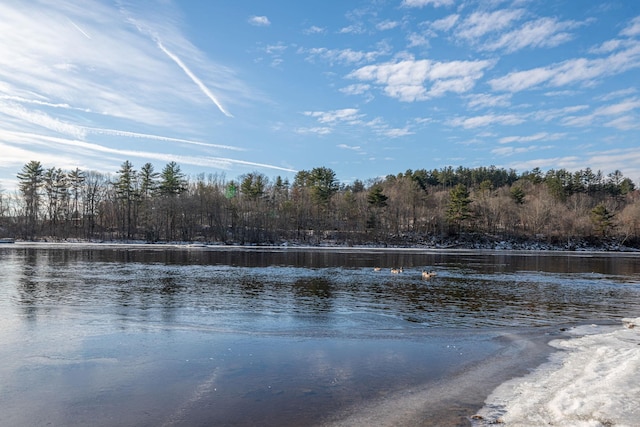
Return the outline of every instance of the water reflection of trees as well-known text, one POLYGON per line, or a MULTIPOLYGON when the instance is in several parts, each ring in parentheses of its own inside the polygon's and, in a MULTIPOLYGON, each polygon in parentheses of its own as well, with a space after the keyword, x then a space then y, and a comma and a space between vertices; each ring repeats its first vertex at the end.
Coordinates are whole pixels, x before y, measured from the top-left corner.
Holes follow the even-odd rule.
POLYGON ((72 285, 65 275, 64 270, 54 267, 68 263, 67 255, 50 251, 27 248, 18 252, 19 266, 17 277, 17 287, 20 308, 28 319, 35 320, 39 313, 49 311, 52 307, 62 305, 69 294, 72 285))
POLYGON ((612 278, 602 275, 629 271, 632 277, 639 268, 634 258, 556 256, 520 256, 457 254, 453 255, 406 253, 399 254, 314 252, 232 251, 228 253, 188 251, 65 250, 26 249, 17 250, 16 272, 9 280, 15 280, 18 304, 27 318, 35 319, 43 310, 52 311, 68 305, 101 307, 113 311, 122 318, 155 319, 173 323, 184 310, 201 309, 231 312, 247 312, 270 315, 283 313, 320 315, 317 320, 338 313, 383 313, 426 325, 457 324, 528 324, 532 321, 547 322, 551 319, 572 319, 598 316, 625 315, 638 301, 637 289, 625 285, 619 275, 612 278), (420 280, 420 267, 436 265, 441 272, 433 281, 420 280), (388 270, 374 272, 371 265, 405 265, 405 274, 391 275, 388 270), (592 281, 590 274, 575 276, 564 273, 596 271, 592 281), (325 268, 339 263, 339 257, 343 260, 340 267, 325 268), (531 272, 537 269, 551 273, 531 272))
POLYGON ((310 278, 304 278, 298 279, 292 284, 292 289, 298 312, 323 313, 327 313, 332 311, 333 303, 332 304, 334 284, 326 278, 322 277, 314 277, 310 278))

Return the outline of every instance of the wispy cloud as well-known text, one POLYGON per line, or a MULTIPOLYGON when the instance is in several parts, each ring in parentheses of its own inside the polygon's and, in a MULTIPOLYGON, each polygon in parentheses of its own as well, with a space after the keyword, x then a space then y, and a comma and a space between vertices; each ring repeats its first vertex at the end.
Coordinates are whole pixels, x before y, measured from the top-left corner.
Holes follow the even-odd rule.
MULTIPOLYGON (((14 143, 11 144, 0 141, 0 152, 2 152, 2 156, 0 156, 0 167, 9 169, 16 171, 25 164, 37 158, 34 150, 37 146, 27 144, 23 147, 18 146, 14 143)), ((47 165, 55 165, 58 167, 69 170, 84 165, 80 162, 75 157, 59 151, 46 156, 47 165)), ((6 185, 4 189, 16 187, 16 180, 6 180, 6 185)), ((100 167, 100 162, 96 161, 92 163, 91 169, 95 170, 100 167)), ((1 130, 0 135, 5 135, 1 130)), ((11 176, 15 177, 14 172, 11 176)))
MULTIPOLYGON (((57 118, 55 118, 44 112, 36 110, 30 110, 17 103, 12 103, 0 102, 0 113, 58 133, 71 136, 80 139, 85 140, 88 134, 98 134, 129 138, 140 138, 202 146, 203 147, 243 151, 243 149, 231 146, 211 144, 181 138, 177 138, 112 129, 98 128, 88 127, 66 122, 57 118)), ((13 99, 30 104, 52 106, 57 108, 62 106, 58 104, 43 103, 39 101, 27 100, 17 97, 3 97, 6 99, 13 99)), ((61 108, 69 108, 64 103, 61 108)))
POLYGON ((580 105, 570 105, 565 107, 559 108, 543 109, 535 111, 530 115, 536 120, 541 120, 547 122, 555 120, 561 120, 568 116, 576 113, 580 111, 587 110, 590 105, 582 104, 580 105))
POLYGON ((574 38, 573 34, 567 31, 577 27, 581 24, 573 21, 558 21, 557 19, 545 17, 532 21, 526 23, 519 28, 501 35, 497 40, 486 43, 482 47, 483 50, 504 50, 507 52, 513 52, 528 47, 554 47, 566 42, 574 38))
POLYGON ((412 33, 407 36, 408 45, 407 48, 418 47, 429 47, 430 43, 429 39, 426 35, 417 33, 412 33))
POLYGON ((376 29, 380 31, 385 31, 393 29, 399 26, 401 22, 389 20, 385 20, 376 24, 376 29))
POLYGON ((496 32, 508 27, 515 21, 521 18, 525 12, 523 9, 516 9, 514 10, 504 9, 491 12, 478 11, 473 13, 463 20, 456 28, 455 33, 457 37, 468 40, 475 41, 489 33, 496 32))
POLYGON ((43 112, 34 110, 30 110, 23 107, 21 105, 9 103, 0 103, 0 113, 4 114, 25 122, 54 131, 54 132, 63 134, 78 138, 84 138, 87 132, 80 126, 74 125, 53 117, 43 112))
POLYGON ((590 59, 584 58, 572 59, 544 67, 539 67, 524 71, 513 72, 501 77, 490 80, 489 83, 494 90, 516 92, 534 88, 538 86, 561 87, 577 83, 587 83, 600 78, 617 74, 640 67, 640 42, 636 42, 630 47, 603 58, 590 59))
POLYGON ((338 131, 348 129, 350 133, 356 130, 360 131, 365 130, 379 136, 387 138, 397 138, 414 134, 408 125, 400 128, 391 126, 381 118, 366 119, 366 115, 361 113, 359 109, 350 108, 327 111, 308 111, 303 113, 305 116, 313 118, 323 126, 316 126, 297 128, 296 132, 300 134, 309 134, 324 135, 331 134, 338 131))
POLYGON ((630 149, 619 149, 588 152, 583 156, 575 156, 543 157, 514 162, 508 166, 518 170, 530 170, 537 167, 543 169, 557 169, 564 168, 571 171, 574 171, 588 167, 594 170, 600 170, 604 172, 612 172, 616 170, 621 170, 623 174, 629 177, 635 177, 640 176, 640 151, 635 148, 630 149))
POLYGON ((382 129, 379 133, 387 137, 392 138, 397 138, 415 134, 415 132, 411 131, 409 128, 405 127, 403 128, 396 128, 382 129))
POLYGON ((499 147, 491 150, 491 153, 501 156, 510 156, 518 154, 522 154, 540 150, 553 148, 549 146, 545 146, 531 145, 526 147, 515 147, 511 146, 503 147, 499 147))
MULTIPOLYGON (((232 69, 214 61, 190 42, 183 31, 181 17, 171 1, 158 3, 152 8, 137 2, 119 1, 114 3, 88 0, 80 7, 75 1, 62 0, 54 2, 0 2, 0 52, 0 133, 13 132, 6 143, 14 149, 5 153, 30 154, 31 159, 60 161, 57 167, 74 164, 95 168, 103 166, 111 168, 130 154, 165 161, 170 154, 152 154, 153 150, 179 152, 188 148, 203 153, 209 166, 244 167, 263 164, 252 160, 248 150, 228 144, 211 144, 201 135, 211 135, 233 141, 216 131, 230 114, 231 105, 256 105, 255 101, 264 102, 257 90, 250 90, 232 69), (221 150, 231 150, 241 154, 242 158, 213 157, 221 150), (155 142, 145 146, 144 140, 155 142)), ((204 164, 195 154, 184 158, 188 165, 204 164)), ((279 168, 265 163, 266 168, 279 168)))
POLYGON ((629 98, 617 103, 599 107, 590 114, 579 116, 568 116, 561 122, 565 125, 582 127, 601 124, 602 119, 608 120, 604 125, 622 130, 640 129, 640 116, 634 113, 634 110, 640 109, 640 98, 629 98), (612 116, 620 116, 615 118, 612 116))
POLYGON ((360 114, 358 109, 350 108, 346 109, 342 109, 324 112, 320 111, 308 111, 303 113, 304 115, 315 118, 321 123, 349 122, 352 123, 360 120, 364 115, 360 114))
POLYGON ((468 108, 474 109, 478 108, 495 107, 508 107, 511 103, 511 95, 509 94, 496 95, 488 94, 473 94, 466 97, 468 101, 467 104, 468 108))
POLYGON ((454 26, 460 19, 460 14, 451 14, 444 18, 434 21, 430 24, 430 28, 437 31, 447 31, 451 30, 454 26))
MULTIPOLYGON (((5 53, 0 58, 0 81, 6 82, 0 89, 0 95, 37 99, 52 104, 66 104, 75 109, 150 125, 168 127, 188 126, 188 121, 176 108, 166 108, 168 99, 173 107, 179 104, 185 108, 200 108, 201 101, 189 87, 194 84, 208 98, 213 93, 212 78, 219 78, 215 85, 223 88, 226 95, 234 93, 234 99, 246 99, 251 94, 230 71, 211 62, 185 39, 171 14, 172 10, 155 9, 154 22, 148 22, 123 5, 118 9, 102 2, 88 2, 81 8, 74 3, 63 0, 58 2, 32 4, 13 2, 0 4, 0 15, 5 18, 0 23, 0 30, 4 36, 0 41, 0 49, 5 53), (181 54, 197 62, 200 74, 206 73, 206 79, 198 76, 196 71, 179 58, 181 54), (150 49, 159 34, 163 34, 162 47, 169 52, 150 49), (179 72, 187 73, 189 80, 181 79, 179 72)), ((216 94, 215 98, 222 107, 221 97, 216 94)))
POLYGON ((337 147, 342 149, 356 151, 356 152, 360 152, 362 151, 362 147, 360 146, 350 146, 346 144, 338 144, 337 147))
POLYGON ((313 61, 319 58, 320 59, 327 61, 331 64, 337 63, 346 64, 355 64, 371 62, 383 55, 388 55, 388 48, 383 45, 378 50, 370 51, 357 51, 349 48, 343 49, 330 49, 322 47, 318 48, 299 49, 298 52, 306 55, 307 60, 313 61))
POLYGON ((333 133, 333 129, 327 126, 319 127, 315 126, 317 127, 299 127, 294 130, 295 133, 303 135, 307 134, 326 135, 333 133))
POLYGON ((636 16, 638 17, 633 18, 629 24, 622 30, 620 34, 624 36, 630 37, 634 37, 640 35, 640 16, 636 16))
POLYGON ((565 133, 556 133, 540 132, 532 135, 522 136, 512 136, 500 138, 499 141, 500 144, 504 144, 516 142, 517 143, 529 142, 540 141, 544 141, 557 140, 565 137, 568 135, 565 133))
POLYGON ((462 117, 454 118, 446 122, 448 125, 454 127, 462 127, 467 129, 488 126, 497 124, 500 125, 515 125, 525 122, 524 118, 518 115, 512 114, 489 114, 470 117, 462 117))
POLYGON ((350 95, 359 95, 367 93, 370 90, 371 86, 367 84, 352 84, 340 89, 340 92, 350 95))
POLYGON ((326 29, 325 28, 313 25, 314 26, 309 27, 304 30, 303 29, 303 33, 308 35, 317 34, 322 34, 326 33, 326 29))
POLYGON ((122 159, 137 158, 155 160, 166 162, 176 161, 176 162, 187 165, 227 169, 234 164, 279 170, 290 172, 297 172, 294 169, 268 164, 244 160, 221 157, 207 156, 195 156, 156 152, 120 149, 108 147, 102 145, 78 140, 47 136, 38 134, 31 134, 23 132, 0 132, 0 135, 10 135, 14 140, 27 145, 36 144, 41 145, 45 145, 49 147, 53 144, 59 147, 63 147, 74 150, 82 150, 86 155, 95 157, 106 154, 112 155, 122 159))
POLYGON ((91 113, 91 109, 74 107, 66 103, 55 103, 44 101, 37 99, 30 99, 18 96, 8 95, 0 95, 0 100, 4 100, 13 101, 20 104, 30 104, 48 107, 66 109, 79 111, 87 113, 91 113))

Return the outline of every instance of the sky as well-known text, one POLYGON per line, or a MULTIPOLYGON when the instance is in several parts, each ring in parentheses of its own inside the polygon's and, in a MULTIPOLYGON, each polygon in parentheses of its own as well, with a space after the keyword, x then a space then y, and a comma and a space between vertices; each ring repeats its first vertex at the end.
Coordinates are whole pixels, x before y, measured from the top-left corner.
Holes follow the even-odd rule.
POLYGON ((32 0, 3 0, 0 4, 0 188, 6 192, 16 188, 16 174, 31 160, 40 161, 45 168, 79 169, 114 174, 127 159, 138 169, 149 161, 158 171, 174 160, 188 176, 215 174, 230 180, 251 172, 292 179, 298 171, 328 166, 343 184, 400 173, 406 170, 493 166, 524 172, 535 168, 576 170, 590 168, 607 174, 618 170, 638 184, 640 180, 640 0, 355 0, 351 1, 247 0, 32 0))

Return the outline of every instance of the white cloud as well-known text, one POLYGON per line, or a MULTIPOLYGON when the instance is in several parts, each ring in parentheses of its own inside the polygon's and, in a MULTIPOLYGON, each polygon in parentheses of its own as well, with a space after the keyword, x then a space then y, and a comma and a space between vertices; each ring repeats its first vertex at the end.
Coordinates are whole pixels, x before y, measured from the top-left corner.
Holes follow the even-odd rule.
POLYGON ((303 32, 308 35, 315 34, 324 34, 326 31, 326 29, 322 27, 319 27, 314 25, 304 30, 303 32))
POLYGON ((462 93, 471 89, 477 80, 481 78, 485 70, 494 65, 493 61, 484 60, 439 62, 428 60, 417 60, 410 58, 394 62, 390 62, 374 65, 365 66, 350 73, 347 78, 357 79, 363 81, 371 81, 383 87, 384 92, 389 96, 405 102, 411 102, 441 96, 447 92, 462 93), (432 83, 430 87, 426 87, 428 83, 432 83))
POLYGON ((353 84, 340 89, 339 88, 340 92, 350 95, 359 95, 367 93, 370 89, 370 85, 366 84, 353 84))
POLYGON ((429 47, 430 45, 429 39, 425 36, 421 34, 416 33, 412 33, 407 36, 408 43, 409 42, 407 47, 409 48, 416 47, 429 47))
POLYGON ((402 0, 402 6, 407 7, 423 7, 428 5, 432 5, 434 7, 446 6, 450 6, 454 4, 456 0, 402 0))
POLYGON ((414 134, 415 133, 409 130, 409 129, 405 127, 406 128, 393 128, 382 130, 380 133, 385 136, 391 138, 397 138, 405 136, 414 134))
POLYGON ((248 19, 249 24, 256 26, 269 26, 271 23, 267 16, 250 16, 248 19))

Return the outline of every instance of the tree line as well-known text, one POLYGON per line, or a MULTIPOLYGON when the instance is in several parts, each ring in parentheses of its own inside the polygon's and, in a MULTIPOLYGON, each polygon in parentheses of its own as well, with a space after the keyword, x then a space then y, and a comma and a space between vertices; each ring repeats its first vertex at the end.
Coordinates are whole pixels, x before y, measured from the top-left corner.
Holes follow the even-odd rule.
POLYGON ((606 175, 588 168, 574 172, 563 169, 543 171, 537 168, 523 173, 496 167, 423 169, 341 184, 332 168, 322 167, 299 171, 292 182, 279 176, 271 179, 259 172, 251 172, 230 180, 219 174, 203 174, 187 177, 176 162, 170 162, 158 173, 150 162, 137 169, 130 161, 125 161, 113 175, 77 169, 67 171, 54 167, 46 168, 38 161, 30 161, 17 173, 18 189, 12 196, 0 191, 0 234, 25 239, 63 239, 173 241, 246 244, 277 244, 287 242, 307 244, 351 244, 406 245, 437 241, 463 235, 488 236, 495 239, 545 240, 551 242, 591 239, 615 239, 631 246, 640 244, 640 195, 632 180, 615 171, 606 175))

